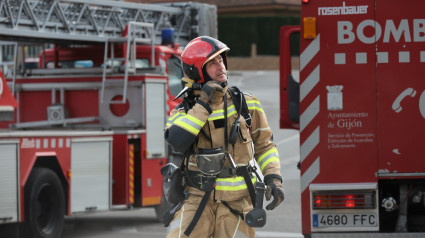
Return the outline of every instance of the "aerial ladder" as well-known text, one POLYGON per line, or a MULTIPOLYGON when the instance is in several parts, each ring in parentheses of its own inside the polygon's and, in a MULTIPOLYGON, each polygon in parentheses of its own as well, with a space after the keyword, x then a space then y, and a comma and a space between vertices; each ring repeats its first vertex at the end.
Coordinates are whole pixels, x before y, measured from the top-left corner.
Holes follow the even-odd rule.
POLYGON ((107 39, 121 38, 126 26, 129 22, 141 22, 154 24, 154 28, 151 34, 155 35, 155 43, 160 44, 161 29, 171 27, 175 29, 175 40, 183 46, 193 38, 200 35, 216 36, 216 23, 209 20, 212 12, 215 17, 216 6, 197 3, 176 3, 156 5, 131 3, 119 1, 81 0, 5 0, 0 2, 0 35, 2 39, 22 37, 26 40, 33 39, 48 41, 55 41, 62 40, 66 41, 103 42, 107 39))
MULTIPOLYGON (((201 35, 208 35, 217 38, 216 15, 216 7, 212 5, 196 3, 141 4, 118 1, 80 0, 5 0, 0 2, 0 33, 1 47, 0 52, 9 51, 7 57, 0 57, 0 65, 4 74, 12 79, 10 87, 14 95, 16 90, 16 75, 21 71, 25 71, 25 64, 18 70, 18 60, 23 57, 17 51, 18 45, 42 43, 44 48, 45 43, 62 44, 104 44, 104 65, 102 69, 101 103, 105 101, 104 93, 109 84, 122 84, 122 99, 109 101, 106 103, 125 103, 128 85, 128 76, 135 73, 136 45, 145 44, 152 45, 152 68, 155 61, 154 45, 161 44, 161 35, 164 29, 173 29, 172 37, 175 43, 184 46, 192 39, 201 35), (124 46, 124 58, 119 59, 126 63, 121 66, 124 73, 122 78, 113 77, 113 73, 117 72, 116 65, 109 63, 115 60, 113 52, 116 45, 124 46)), ((16 127, 31 127, 38 124, 30 123, 31 124, 17 123, 16 127)), ((93 120, 93 118, 86 118, 82 120, 93 120)), ((45 125, 45 122, 38 125, 45 125)))

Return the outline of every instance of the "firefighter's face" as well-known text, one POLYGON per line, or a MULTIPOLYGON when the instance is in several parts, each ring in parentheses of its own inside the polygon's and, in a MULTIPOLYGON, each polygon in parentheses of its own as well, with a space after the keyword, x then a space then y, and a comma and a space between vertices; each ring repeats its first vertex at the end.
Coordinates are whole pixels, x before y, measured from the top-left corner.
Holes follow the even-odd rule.
POLYGON ((222 59, 221 55, 219 55, 217 56, 208 62, 206 64, 206 71, 211 78, 212 79, 218 82, 222 83, 227 81, 227 73, 226 68, 224 64, 223 57, 222 59))

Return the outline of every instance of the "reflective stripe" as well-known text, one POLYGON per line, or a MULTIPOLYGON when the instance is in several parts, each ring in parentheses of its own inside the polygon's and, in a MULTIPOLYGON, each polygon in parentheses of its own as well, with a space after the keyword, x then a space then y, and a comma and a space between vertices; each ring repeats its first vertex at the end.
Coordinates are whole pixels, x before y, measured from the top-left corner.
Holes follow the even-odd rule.
POLYGON ((241 217, 239 215, 238 217, 238 222, 233 235, 232 238, 234 238, 241 237, 241 233, 243 236, 243 232, 242 234, 238 229, 241 221, 241 217))
POLYGON ((319 175, 320 171, 320 157, 317 157, 316 159, 304 173, 301 177, 300 179, 301 183, 301 193, 303 193, 308 187, 315 178, 319 175))
MULTIPOLYGON (((210 121, 221 119, 224 119, 224 109, 219 109, 221 110, 214 110, 210 115, 208 119, 210 121)), ((237 113, 237 112, 234 105, 232 105, 228 107, 227 110, 228 117, 230 117, 232 115, 237 113)))
POLYGON ((216 110, 211 113, 208 119, 209 121, 212 120, 223 119, 224 117, 224 109, 222 110, 216 110))
POLYGON ((195 117, 190 115, 186 115, 185 117, 182 117, 177 120, 176 120, 174 124, 177 125, 181 126, 184 129, 196 135, 198 134, 205 123, 195 117))
POLYGON ((301 114, 299 122, 300 122, 300 132, 302 132, 306 126, 307 125, 319 114, 320 110, 320 95, 318 95, 314 101, 309 105, 305 111, 301 114))
POLYGON ((252 134, 256 133, 260 131, 267 130, 271 130, 270 127, 266 127, 268 128, 259 128, 252 132, 250 133, 252 134))
POLYGON ((320 34, 317 35, 317 36, 300 55, 300 71, 302 71, 306 65, 308 65, 310 62, 314 57, 320 50, 320 34))
POLYGON ((172 124, 179 118, 186 115, 185 113, 176 113, 176 114, 168 119, 166 126, 168 126, 172 124))
POLYGON ((272 148, 274 149, 271 149, 259 157, 258 161, 257 161, 259 166, 260 166, 261 171, 263 172, 264 167, 271 162, 275 162, 273 161, 279 162, 279 157, 278 153, 277 148, 272 148))
POLYGON ((247 100, 246 102, 249 110, 257 110, 263 112, 264 112, 260 103, 258 100, 247 100))
MULTIPOLYGON (((216 182, 216 186, 215 188, 216 190, 227 191, 236 191, 243 190, 247 189, 247 186, 242 176, 238 176, 240 177, 230 178, 218 178, 216 182)), ((251 180, 253 184, 256 182, 256 177, 253 177, 251 180)))

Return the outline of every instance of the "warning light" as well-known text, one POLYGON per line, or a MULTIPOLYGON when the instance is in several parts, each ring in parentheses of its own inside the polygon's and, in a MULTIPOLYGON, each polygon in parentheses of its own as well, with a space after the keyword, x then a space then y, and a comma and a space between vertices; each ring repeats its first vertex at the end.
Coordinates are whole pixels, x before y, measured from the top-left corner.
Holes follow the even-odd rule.
POLYGON ((307 4, 308 4, 310 0, 302 0, 302 3, 307 4))
POLYGON ((315 199, 315 203, 317 207, 321 207, 322 206, 322 202, 320 194, 319 196, 316 196, 315 199))
MULTIPOLYGON (((355 202, 354 198, 355 199, 354 195, 350 194, 351 195, 346 195, 345 198, 346 199, 345 202, 345 207, 348 208, 354 208, 356 206, 355 202)), ((362 198, 361 196, 360 200, 362 198)))
POLYGON ((305 17, 304 19, 303 17, 304 29, 303 28, 304 35, 304 39, 315 39, 317 35, 316 28, 316 18, 314 17, 305 17))
POLYGON ((359 192, 355 193, 351 192, 347 193, 341 192, 322 192, 320 193, 313 193, 313 209, 363 209, 375 208, 376 204, 375 197, 375 192, 359 192))

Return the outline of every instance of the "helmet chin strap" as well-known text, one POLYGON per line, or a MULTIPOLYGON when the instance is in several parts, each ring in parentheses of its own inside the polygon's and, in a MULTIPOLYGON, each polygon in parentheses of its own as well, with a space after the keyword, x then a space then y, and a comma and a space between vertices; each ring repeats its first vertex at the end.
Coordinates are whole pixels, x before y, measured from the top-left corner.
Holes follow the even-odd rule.
POLYGON ((224 89, 226 87, 228 83, 227 80, 224 82, 219 84, 223 87, 224 89))

